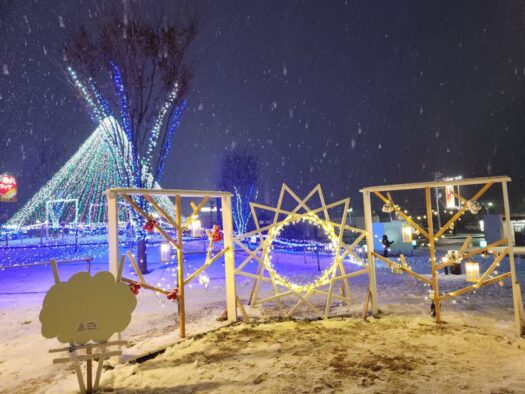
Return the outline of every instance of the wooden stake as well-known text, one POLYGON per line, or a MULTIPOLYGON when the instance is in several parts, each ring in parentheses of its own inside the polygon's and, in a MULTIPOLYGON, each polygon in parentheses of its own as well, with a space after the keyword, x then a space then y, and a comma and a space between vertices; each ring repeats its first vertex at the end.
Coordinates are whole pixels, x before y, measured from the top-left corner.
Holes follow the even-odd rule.
POLYGON ((247 323, 250 321, 249 317, 244 308, 238 296, 236 296, 236 303, 243 317, 243 322, 247 323))
POLYGON ((54 280, 55 284, 58 284, 60 281, 59 273, 58 270, 57 263, 55 259, 51 259, 50 262, 52 268, 54 280))
POLYGON ((326 302, 325 311, 325 318, 326 320, 329 316, 331 303, 333 288, 334 280, 333 282, 333 278, 330 282, 329 287, 328 294, 326 302))
MULTIPOLYGON (((255 304, 256 298, 256 293, 258 292, 258 288, 260 284, 260 280, 258 277, 253 283, 249 298, 249 304, 252 308, 255 304)), ((264 274, 264 270, 263 265, 259 263, 256 270, 256 275, 261 276, 264 274)))

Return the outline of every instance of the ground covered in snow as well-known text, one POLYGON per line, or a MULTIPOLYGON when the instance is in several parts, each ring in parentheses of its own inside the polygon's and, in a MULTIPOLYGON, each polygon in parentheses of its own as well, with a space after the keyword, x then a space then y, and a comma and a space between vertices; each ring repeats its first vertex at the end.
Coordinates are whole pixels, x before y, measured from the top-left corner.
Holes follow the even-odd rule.
MULTIPOLYGON (((356 318, 339 318, 323 321, 290 321, 261 324, 243 324, 220 329, 169 348, 164 354, 141 364, 120 365, 104 374, 103 385, 119 393, 208 392, 225 393, 240 392, 293 393, 327 392, 414 393, 451 393, 461 391, 495 393, 525 392, 525 340, 511 339, 475 327, 452 323, 438 327, 427 317, 387 316, 366 322, 356 318)), ((63 392, 75 389, 75 381, 69 378, 68 384, 58 384, 47 392, 63 392)))
MULTIPOLYGON (((165 354, 142 364, 123 365, 102 374, 106 389, 113 385, 119 392, 170 392, 174 390, 212 392, 250 391, 275 392, 347 391, 353 389, 371 392, 453 392, 463 389, 470 392, 525 392, 525 356, 524 340, 514 339, 511 288, 508 280, 502 285, 487 286, 443 305, 444 327, 436 327, 429 315, 428 287, 406 275, 395 275, 379 264, 377 273, 381 318, 363 322, 358 318, 368 283, 366 275, 350 279, 354 303, 351 307, 334 302, 331 311, 337 318, 326 321, 275 321, 279 306, 274 302, 246 309, 255 324, 221 328, 225 323, 215 320, 225 310, 224 265, 219 261, 207 270, 208 286, 196 279, 187 289, 187 332, 189 336, 218 329, 196 340, 189 340, 169 348, 165 354)), ((48 353, 49 349, 59 347, 58 342, 41 337, 38 316, 45 293, 52 284, 52 274, 48 265, 26 268, 6 268, 0 272, 0 393, 74 392, 77 382, 70 366, 52 364, 53 354, 48 353)), ((179 342, 177 305, 151 292, 141 291, 131 324, 122 335, 131 345, 125 350, 127 358, 179 342)), ((301 281, 319 276, 316 259, 301 253, 284 253, 275 255, 276 263, 287 277, 301 281)), ((160 263, 156 244, 149 251, 150 273, 145 276, 149 282, 167 288, 174 285, 174 262, 160 263)), ((107 269, 106 246, 82 247, 67 257, 97 256, 91 265, 92 273, 107 269)), ((196 243, 185 257, 185 270, 189 274, 204 261, 203 246, 196 243)), ((443 292, 467 286, 464 276, 440 275, 440 284, 443 292)), ((419 251, 407 261, 417 272, 428 275, 428 253, 419 251)), ((237 290, 242 302, 246 303, 254 282, 250 278, 237 277, 237 290)), ((87 268, 85 262, 60 265, 60 273, 63 280, 87 268)), ((517 258, 518 278, 525 289, 525 259, 517 258)), ((297 312, 296 318, 309 320, 314 317, 309 309, 303 306, 297 312)), ((2 250, 12 262, 16 262, 18 250, 2 250)), ((325 299, 312 297, 311 302, 323 310, 325 299)), ((272 295, 272 288, 262 287, 261 296, 272 295)), ((492 259, 480 257, 481 266, 486 268, 492 259)), ((498 269, 502 272, 508 271, 508 262, 504 261, 498 269)), ((290 298, 283 300, 290 308, 298 299, 290 298)), ((345 262, 348 270, 360 270, 351 262, 345 262)), ((242 253, 236 253, 237 264, 246 256, 242 253)), ((132 269, 127 265, 125 275, 133 277, 132 269)))

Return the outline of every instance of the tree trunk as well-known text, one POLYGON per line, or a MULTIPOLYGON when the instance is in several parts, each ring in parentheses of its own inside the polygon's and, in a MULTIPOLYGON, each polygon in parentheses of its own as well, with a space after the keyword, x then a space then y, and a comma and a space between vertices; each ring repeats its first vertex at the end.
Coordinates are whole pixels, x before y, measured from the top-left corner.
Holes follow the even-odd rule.
POLYGON ((137 263, 140 270, 142 274, 146 274, 148 272, 147 267, 147 247, 146 240, 140 238, 137 242, 137 263))

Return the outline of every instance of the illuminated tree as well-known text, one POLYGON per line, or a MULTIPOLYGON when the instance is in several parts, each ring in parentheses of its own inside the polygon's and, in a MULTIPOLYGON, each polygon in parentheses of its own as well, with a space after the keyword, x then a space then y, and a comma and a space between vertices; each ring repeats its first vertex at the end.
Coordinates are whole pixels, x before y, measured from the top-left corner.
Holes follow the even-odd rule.
MULTIPOLYGON (((103 193, 107 189, 115 187, 133 187, 133 183, 127 183, 133 179, 133 174, 129 174, 130 167, 126 165, 126 158, 121 155, 115 140, 126 141, 126 136, 114 118, 106 117, 75 153, 31 199, 9 220, 8 225, 18 227, 28 227, 42 222, 50 225, 65 224, 99 225, 107 222, 107 208, 106 199, 103 193)), ((173 205, 168 198, 159 198, 158 201, 167 212, 173 214, 173 205)), ((120 220, 125 222, 131 219, 130 214, 131 210, 121 206, 119 210, 120 220)), ((40 164, 44 165, 48 164, 47 159, 40 158, 40 164)), ((160 187, 156 183, 153 187, 160 187)))
MULTIPOLYGON (((190 46, 198 33, 199 21, 195 13, 186 12, 182 22, 174 22, 165 11, 163 23, 153 25, 148 23, 129 9, 129 3, 124 1, 124 17, 120 21, 113 10, 97 9, 97 20, 101 20, 99 25, 88 28, 81 26, 64 48, 64 57, 68 64, 68 74, 76 89, 88 105, 91 117, 98 124, 106 117, 115 118, 125 137, 120 139, 120 133, 113 133, 115 147, 128 168, 121 176, 133 178, 124 180, 126 184, 139 188, 153 188, 161 179, 174 134, 186 105, 188 87, 193 75, 187 59, 190 46)), ((145 235, 138 225, 139 259, 142 271, 147 272, 145 250, 145 235)), ((145 207, 144 199, 136 199, 140 206, 145 207)), ((136 224, 141 223, 137 217, 136 224)))
POLYGON ((248 225, 251 214, 249 202, 256 200, 258 193, 257 185, 258 173, 258 161, 256 157, 249 153, 245 149, 235 148, 223 158, 219 187, 223 190, 232 192, 232 212, 236 233, 246 233, 248 225))

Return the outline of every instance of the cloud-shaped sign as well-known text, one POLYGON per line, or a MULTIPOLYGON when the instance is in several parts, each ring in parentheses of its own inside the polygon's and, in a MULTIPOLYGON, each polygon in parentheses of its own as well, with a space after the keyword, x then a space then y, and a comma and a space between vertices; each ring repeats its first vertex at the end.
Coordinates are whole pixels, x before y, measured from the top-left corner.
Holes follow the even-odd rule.
POLYGON ((57 337, 58 341, 65 343, 85 344, 91 340, 98 343, 106 341, 115 333, 121 332, 129 325, 132 313, 136 306, 136 299, 124 282, 116 282, 114 277, 111 273, 103 271, 93 276, 86 272, 77 273, 66 282, 60 282, 52 286, 44 298, 42 309, 40 313, 41 331, 43 336, 47 338, 57 337))

